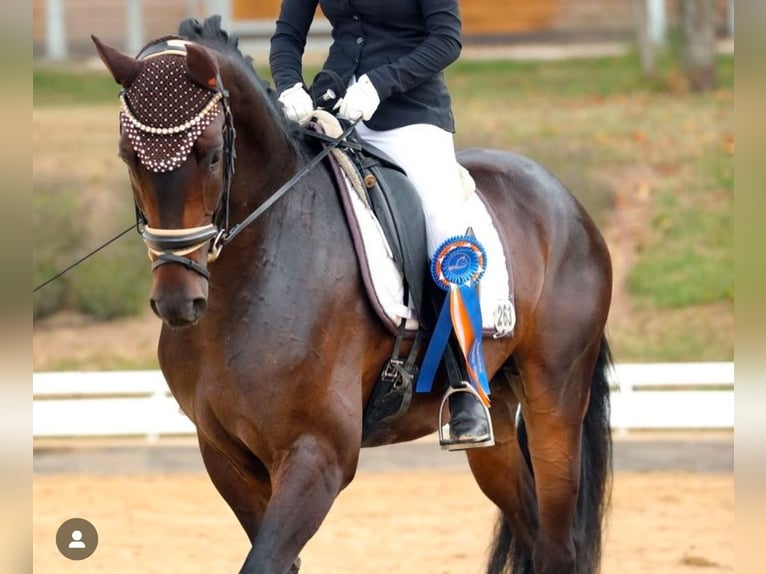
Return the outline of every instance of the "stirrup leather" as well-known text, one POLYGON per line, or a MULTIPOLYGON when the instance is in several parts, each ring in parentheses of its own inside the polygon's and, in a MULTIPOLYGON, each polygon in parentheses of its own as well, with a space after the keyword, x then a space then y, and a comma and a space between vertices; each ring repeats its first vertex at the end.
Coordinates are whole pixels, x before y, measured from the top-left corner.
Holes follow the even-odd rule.
POLYGON ((439 410, 438 425, 439 443, 442 449, 450 451, 463 450, 493 446, 495 442, 493 427, 490 415, 489 408, 483 403, 479 394, 473 386, 465 381, 461 381, 463 387, 449 387, 444 396, 441 402, 439 410), (465 392, 473 395, 482 407, 488 430, 489 435, 487 439, 475 441, 452 441, 449 437, 449 431, 445 432, 445 424, 443 418, 445 408, 451 395, 462 392, 465 392))

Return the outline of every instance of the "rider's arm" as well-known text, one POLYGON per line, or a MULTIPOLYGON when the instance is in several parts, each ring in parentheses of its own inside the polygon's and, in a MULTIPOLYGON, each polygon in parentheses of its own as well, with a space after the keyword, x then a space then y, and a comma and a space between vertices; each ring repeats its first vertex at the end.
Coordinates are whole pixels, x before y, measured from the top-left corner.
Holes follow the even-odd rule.
POLYGON ((269 64, 276 89, 280 93, 299 82, 303 82, 302 73, 302 58, 309 29, 317 7, 318 0, 283 0, 275 31, 270 42, 269 64))
POLYGON ((378 67, 367 73, 382 100, 396 93, 406 92, 444 69, 458 58, 462 49, 461 24, 457 0, 421 0, 421 8, 426 36, 423 42, 412 52, 393 63, 378 67))

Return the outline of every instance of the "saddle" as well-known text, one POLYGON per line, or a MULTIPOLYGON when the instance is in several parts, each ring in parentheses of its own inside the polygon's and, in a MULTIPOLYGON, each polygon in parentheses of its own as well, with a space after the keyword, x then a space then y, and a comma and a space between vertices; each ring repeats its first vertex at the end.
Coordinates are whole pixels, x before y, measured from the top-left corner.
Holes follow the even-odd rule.
MULTIPOLYGON (((353 135, 327 157, 344 210, 368 296, 376 313, 396 339, 392 355, 383 368, 364 413, 363 444, 375 434, 378 440, 381 428, 408 409, 418 371, 417 361, 421 344, 428 338, 444 294, 433 286, 429 277, 425 221, 419 196, 403 169, 383 151, 353 135), (400 346, 404 338, 414 340, 407 358, 400 355, 400 346)), ((331 140, 343 131, 336 118, 327 112, 319 110, 314 112, 306 133, 320 140, 331 140)), ((513 331, 506 315, 504 325, 499 325, 497 317, 491 317, 484 330, 484 336, 506 336, 513 331)), ((476 197, 482 234, 494 231, 490 216, 483 203, 476 197)), ((450 378, 467 379, 458 371, 463 363, 453 358, 445 362, 450 378)), ((509 279, 504 260, 495 263, 495 270, 503 269, 499 282, 504 282, 504 295, 510 292, 509 279)), ((496 251, 503 249, 495 232, 496 251)))
MULTIPOLYGON (((363 176, 362 180, 372 211, 381 227, 387 243, 391 250, 394 263, 401 269, 404 286, 404 297, 409 298, 417 315, 421 313, 427 267, 426 226, 420 199, 415 189, 403 169, 381 150, 370 144, 355 137, 360 146, 360 150, 349 157, 363 176)), ((405 317, 410 319, 411 313, 407 312, 405 317)))

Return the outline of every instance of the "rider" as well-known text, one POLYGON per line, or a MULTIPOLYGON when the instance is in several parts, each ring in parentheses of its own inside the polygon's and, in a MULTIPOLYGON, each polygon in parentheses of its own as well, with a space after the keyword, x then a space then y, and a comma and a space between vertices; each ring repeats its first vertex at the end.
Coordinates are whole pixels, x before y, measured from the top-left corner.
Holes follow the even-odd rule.
MULTIPOLYGON (((453 140, 455 123, 443 70, 458 58, 461 51, 461 23, 457 0, 282 0, 280 14, 272 37, 269 63, 280 101, 288 118, 298 121, 313 111, 314 106, 302 80, 302 57, 307 37, 318 3, 332 26, 333 41, 323 69, 336 73, 349 88, 335 106, 339 116, 352 120, 361 119, 356 128, 358 135, 386 153, 404 169, 419 194, 425 215, 429 254, 434 252, 445 240, 465 233, 468 227, 465 193, 462 186, 453 140)), ((462 448, 490 445, 489 421, 480 402, 469 392, 450 394, 450 442, 462 448)))

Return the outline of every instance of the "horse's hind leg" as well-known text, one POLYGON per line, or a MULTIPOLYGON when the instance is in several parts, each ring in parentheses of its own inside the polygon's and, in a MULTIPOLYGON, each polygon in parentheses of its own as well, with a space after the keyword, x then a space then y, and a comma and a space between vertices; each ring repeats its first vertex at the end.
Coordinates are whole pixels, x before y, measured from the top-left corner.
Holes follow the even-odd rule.
MULTIPOLYGON (((589 401, 590 386, 595 362, 598 355, 600 341, 597 341, 576 357, 559 356, 557 361, 536 356, 520 363, 525 396, 522 402, 522 413, 527 427, 529 451, 534 474, 539 516, 539 530, 533 553, 534 574, 561 574, 590 573, 598 571, 598 557, 591 555, 589 542, 582 539, 582 532, 575 536, 575 516, 581 484, 581 465, 583 430, 583 421, 589 401)), ((549 353, 556 347, 542 344, 539 346, 549 353)), ((600 537, 600 524, 596 529, 600 537)))
POLYGON ((537 516, 534 483, 529 467, 519 446, 515 424, 515 416, 518 403, 509 383, 514 379, 503 370, 493 379, 492 417, 495 440, 495 447, 467 450, 466 454, 474 477, 483 493, 496 504, 502 513, 488 565, 487 574, 506 572, 509 561, 514 563, 513 572, 531 572, 531 556, 537 532, 537 516))

